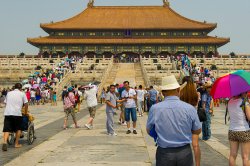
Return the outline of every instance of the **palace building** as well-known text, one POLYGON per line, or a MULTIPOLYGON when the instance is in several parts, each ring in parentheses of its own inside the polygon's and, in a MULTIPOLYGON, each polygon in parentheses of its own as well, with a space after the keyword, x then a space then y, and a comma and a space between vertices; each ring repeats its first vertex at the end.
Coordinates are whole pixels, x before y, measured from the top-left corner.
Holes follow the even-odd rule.
POLYGON ((34 38, 28 38, 27 41, 40 49, 39 55, 47 56, 53 54, 68 55, 72 54, 83 55, 94 54, 103 56, 104 55, 119 55, 128 53, 136 55, 144 55, 148 54, 153 55, 160 55, 164 54, 173 55, 181 54, 196 55, 217 56, 217 49, 230 41, 230 38, 222 38, 209 36, 208 34, 216 28, 217 24, 195 21, 184 17, 174 11, 170 6, 167 0, 163 1, 163 6, 94 6, 94 0, 90 0, 87 8, 79 14, 69 19, 58 22, 53 22, 46 24, 41 24, 40 27, 50 36, 34 38))

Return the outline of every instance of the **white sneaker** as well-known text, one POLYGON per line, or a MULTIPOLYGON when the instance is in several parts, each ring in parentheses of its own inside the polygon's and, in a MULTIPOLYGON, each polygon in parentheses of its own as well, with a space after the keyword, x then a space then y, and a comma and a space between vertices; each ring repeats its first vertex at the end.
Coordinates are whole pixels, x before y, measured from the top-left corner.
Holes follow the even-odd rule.
POLYGON ((85 124, 85 126, 87 129, 91 129, 91 126, 89 124, 85 124))
POLYGON ((123 125, 121 126, 127 126, 127 123, 125 122, 121 124, 123 125))
POLYGON ((112 136, 117 136, 117 134, 115 133, 111 134, 108 135, 112 136))

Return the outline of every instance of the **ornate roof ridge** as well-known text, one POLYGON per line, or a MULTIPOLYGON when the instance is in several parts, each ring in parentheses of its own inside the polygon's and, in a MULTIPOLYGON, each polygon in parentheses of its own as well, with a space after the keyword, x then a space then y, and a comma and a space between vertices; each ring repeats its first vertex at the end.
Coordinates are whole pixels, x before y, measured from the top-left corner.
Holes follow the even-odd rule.
POLYGON ((204 25, 205 24, 210 25, 214 25, 214 29, 215 28, 217 27, 217 23, 212 23, 202 22, 191 19, 188 18, 183 16, 175 11, 170 7, 169 6, 169 10, 179 17, 181 17, 186 20, 196 23, 198 23, 204 25))
MULTIPOLYGON (((112 12, 112 9, 118 9, 116 10, 123 9, 127 9, 136 10, 131 14, 136 14, 134 13, 141 11, 139 10, 149 9, 164 10, 162 11, 158 11, 156 15, 162 15, 162 16, 171 14, 172 16, 176 16, 179 21, 182 20, 187 22, 196 24, 196 28, 199 29, 207 29, 211 31, 217 27, 217 24, 204 22, 196 21, 185 17, 181 15, 176 12, 171 8, 168 6, 116 6, 92 6, 94 7, 89 7, 84 10, 80 13, 70 18, 60 21, 54 23, 50 23, 40 24, 40 27, 44 29, 45 31, 51 29, 70 29, 69 26, 73 29, 98 29, 98 24, 92 19, 87 21, 90 21, 94 27, 86 28, 85 26, 90 24, 87 24, 82 27, 81 28, 79 24, 77 25, 74 20, 82 20, 81 17, 85 18, 90 16, 93 17, 100 19, 99 17, 101 17, 100 12, 108 13, 112 12), (90 14, 93 12, 97 12, 100 14, 96 16, 95 14, 90 14), (69 24, 70 20, 74 24, 69 24), (68 27, 63 26, 67 23, 68 27), (108 12, 101 11, 104 10, 108 10, 108 12), (93 25, 97 24, 96 26, 93 25), (201 27, 198 26, 201 25, 201 27)), ((126 28, 137 29, 141 29, 136 27, 134 24, 131 24, 131 27, 126 27, 125 25, 117 26, 117 28, 113 27, 112 26, 113 20, 112 23, 108 24, 106 22, 107 27, 103 26, 102 28, 106 29, 108 28, 117 29, 121 29, 122 27, 126 28)), ((170 25, 165 23, 164 24, 163 20, 158 24, 158 28, 156 25, 155 29, 168 29, 168 27, 165 28, 163 25, 170 25)), ((152 29, 152 28, 149 23, 148 26, 142 26, 141 24, 142 29, 152 29)), ((187 26, 184 26, 183 29, 195 29, 195 27, 193 28, 187 28, 187 26)), ((116 20, 120 23, 123 21, 116 20)), ((175 29, 181 29, 180 27, 178 28, 172 28, 175 29)), ((114 14, 118 12, 114 10, 114 14)), ((172 17, 168 19, 173 19, 172 17)), ((151 18, 151 21, 156 22, 152 20, 151 18)))

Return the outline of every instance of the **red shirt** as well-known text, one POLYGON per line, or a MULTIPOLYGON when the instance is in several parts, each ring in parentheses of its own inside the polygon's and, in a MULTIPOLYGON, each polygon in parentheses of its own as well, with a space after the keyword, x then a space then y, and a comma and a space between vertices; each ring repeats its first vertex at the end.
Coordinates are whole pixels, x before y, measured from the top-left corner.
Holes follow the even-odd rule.
POLYGON ((30 100, 31 96, 30 91, 27 91, 26 94, 27 99, 30 100))
POLYGON ((47 78, 45 77, 43 77, 42 80, 42 82, 46 83, 47 82, 47 78))

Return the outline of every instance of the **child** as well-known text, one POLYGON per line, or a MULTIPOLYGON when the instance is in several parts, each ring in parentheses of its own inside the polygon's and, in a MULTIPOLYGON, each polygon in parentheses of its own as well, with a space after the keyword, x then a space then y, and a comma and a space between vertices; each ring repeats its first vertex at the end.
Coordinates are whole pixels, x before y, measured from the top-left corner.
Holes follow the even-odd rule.
POLYGON ((23 115, 27 116, 30 122, 34 121, 35 119, 33 115, 32 115, 28 110, 26 114, 25 112, 25 108, 23 105, 22 110, 22 115, 23 115))
POLYGON ((57 96, 55 91, 53 94, 53 102, 56 107, 57 105, 57 96))

